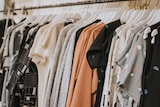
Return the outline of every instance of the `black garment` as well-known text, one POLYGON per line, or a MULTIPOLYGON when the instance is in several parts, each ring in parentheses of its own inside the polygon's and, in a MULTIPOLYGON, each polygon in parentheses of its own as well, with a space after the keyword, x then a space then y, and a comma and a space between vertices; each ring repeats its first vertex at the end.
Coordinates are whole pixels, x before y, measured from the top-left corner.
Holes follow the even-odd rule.
POLYGON ((116 20, 118 21, 115 21, 106 25, 101 31, 91 46, 88 52, 87 53, 87 59, 91 68, 92 69, 97 68, 98 77, 99 81, 98 79, 98 85, 96 94, 97 94, 96 98, 96 102, 95 107, 100 107, 100 105, 102 94, 104 82, 105 76, 105 70, 107 65, 108 57, 109 53, 112 40, 112 39, 115 34, 115 29, 119 27, 121 24, 120 20, 116 20))
MULTIPOLYGON (((6 22, 8 20, 4 19, 2 20, 0 20, 0 47, 1 47, 3 40, 2 38, 4 37, 4 34, 6 22)), ((8 21, 8 27, 12 25, 12 20, 10 18, 8 21)))
MULTIPOLYGON (((146 57, 145 61, 144 66, 142 77, 142 92, 140 104, 140 107, 159 107, 160 105, 160 100, 159 102, 160 96, 160 83, 159 85, 160 79, 160 48, 160 34, 157 35, 156 36, 155 43, 153 44, 151 44, 151 38, 152 40, 151 33, 150 33, 148 38, 146 40, 146 47, 147 45, 146 52, 146 57)), ((156 24, 152 26, 151 27, 152 32, 155 29, 160 26, 160 22, 156 24)), ((159 32, 160 33, 160 29, 159 32)))
MULTIPOLYGON (((3 40, 2 38, 4 37, 5 26, 6 24, 6 19, 2 20, 0 20, 0 47, 1 47, 3 40)), ((3 83, 5 74, 5 68, 1 70, 3 71, 0 73, 0 102, 1 100, 2 91, 3 87, 3 83)), ((7 27, 11 26, 12 25, 12 21, 10 18, 8 21, 8 26, 7 27)), ((2 68, 1 66, 0 68, 2 68)), ((2 57, 2 56, 1 55, 1 57, 2 57)))
POLYGON ((0 100, 1 102, 1 98, 3 89, 3 85, 5 74, 5 73, 8 69, 9 68, 4 68, 0 73, 0 100))
MULTIPOLYGON (((34 72, 37 72, 34 66, 29 64, 31 64, 30 58, 28 56, 29 52, 34 40, 35 35, 39 28, 37 28, 33 34, 27 41, 24 46, 24 47, 20 49, 20 53, 17 57, 17 59, 15 63, 14 68, 12 70, 12 75, 7 86, 7 90, 8 89, 10 93, 8 94, 10 94, 9 99, 9 107, 19 107, 23 106, 24 103, 28 103, 28 107, 29 106, 33 106, 34 105, 29 105, 31 103, 25 102, 19 102, 25 98, 22 97, 25 97, 24 94, 25 89, 24 86, 25 75, 28 70, 30 71, 32 68, 34 72)), ((39 78, 35 76, 36 77, 32 77, 35 78, 35 81, 36 81, 36 78, 39 78)), ((35 104, 34 102, 33 104, 35 104)))
POLYGON ((49 23, 44 23, 46 24, 37 26, 32 35, 30 35, 28 40, 26 42, 27 35, 29 31, 30 28, 28 28, 25 32, 24 30, 25 35, 22 41, 25 41, 21 43, 21 47, 17 56, 15 59, 15 63, 12 66, 11 79, 10 79, 8 84, 7 85, 7 89, 8 89, 10 93, 9 94, 9 107, 21 107, 25 105, 28 106, 35 106, 37 98, 37 94, 38 78, 38 73, 36 65, 34 64, 28 56, 30 50, 34 41, 34 39, 39 28, 49 23))

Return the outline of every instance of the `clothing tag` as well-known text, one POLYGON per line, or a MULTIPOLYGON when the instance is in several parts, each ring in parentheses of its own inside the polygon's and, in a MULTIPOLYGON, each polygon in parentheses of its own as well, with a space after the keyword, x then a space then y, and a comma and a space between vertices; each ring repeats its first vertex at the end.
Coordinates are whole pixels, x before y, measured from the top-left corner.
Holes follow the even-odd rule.
POLYGON ((153 37, 151 41, 152 44, 156 43, 155 42, 155 37, 158 33, 158 30, 156 29, 154 29, 151 34, 152 38, 153 37))
POLYGON ((26 98, 27 101, 30 101, 30 97, 28 95, 26 98))
POLYGON ((155 42, 155 37, 153 37, 151 41, 151 44, 154 44, 155 42))
POLYGON ((154 37, 158 34, 158 30, 156 29, 154 29, 151 34, 152 37, 154 37))
POLYGON ((33 87, 32 95, 36 95, 36 87, 33 87))
POLYGON ((152 32, 151 31, 151 28, 150 27, 146 28, 146 30, 144 32, 143 39, 149 38, 148 37, 148 33, 152 32))

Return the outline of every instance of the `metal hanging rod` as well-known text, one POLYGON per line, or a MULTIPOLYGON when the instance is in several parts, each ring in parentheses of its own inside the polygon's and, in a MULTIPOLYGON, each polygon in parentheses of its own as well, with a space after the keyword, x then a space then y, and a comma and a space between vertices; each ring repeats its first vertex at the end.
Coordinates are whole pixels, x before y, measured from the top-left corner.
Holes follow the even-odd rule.
MULTIPOLYGON (((130 1, 136 1, 134 0, 106 0, 102 1, 84 1, 80 2, 66 3, 57 4, 51 5, 38 6, 32 7, 27 7, 22 10, 28 10, 41 9, 51 8, 60 7, 75 6, 82 5, 97 4, 107 3, 114 2, 130 1)), ((23 9, 21 8, 17 8, 15 9, 11 9, 11 11, 16 11, 21 10, 23 9)), ((4 12, 4 10, 1 10, 0 12, 4 12)))

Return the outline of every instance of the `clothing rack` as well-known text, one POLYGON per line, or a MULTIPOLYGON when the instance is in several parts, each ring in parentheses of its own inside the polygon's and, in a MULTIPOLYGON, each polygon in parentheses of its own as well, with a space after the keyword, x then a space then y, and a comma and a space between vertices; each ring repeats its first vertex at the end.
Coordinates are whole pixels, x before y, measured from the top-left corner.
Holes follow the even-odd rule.
MULTIPOLYGON (((24 10, 28 10, 41 9, 52 8, 59 7, 74 6, 82 5, 97 4, 108 3, 113 2, 117 2, 132 1, 136 1, 134 0, 104 0, 100 1, 84 1, 80 2, 66 3, 57 4, 51 5, 38 6, 32 7, 28 7, 23 9, 24 10)), ((14 9, 11 9, 11 11, 17 11, 22 10, 22 8, 18 8, 14 9)), ((0 12, 4 12, 6 11, 2 10, 0 12)))

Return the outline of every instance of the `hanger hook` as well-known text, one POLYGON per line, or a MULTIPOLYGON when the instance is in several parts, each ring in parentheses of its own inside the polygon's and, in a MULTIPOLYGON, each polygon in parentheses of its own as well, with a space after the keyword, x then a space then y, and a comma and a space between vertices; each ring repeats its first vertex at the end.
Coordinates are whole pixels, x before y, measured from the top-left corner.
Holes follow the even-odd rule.
POLYGON ((149 8, 151 0, 149 0, 147 7, 148 5, 148 9, 149 8))
POLYGON ((120 3, 119 7, 122 7, 123 3, 121 0, 120 3))
POLYGON ((136 5, 137 1, 135 0, 134 9, 136 9, 136 5))
POLYGON ((124 6, 123 5, 123 1, 121 1, 121 3, 120 7, 124 6))
POLYGON ((24 7, 22 7, 21 10, 21 15, 23 15, 24 11, 24 7))
POLYGON ((148 0, 146 0, 145 7, 145 9, 148 9, 148 4, 149 6, 148 0))
POLYGON ((139 0, 137 0, 136 5, 136 7, 134 8, 138 9, 139 0))
POLYGON ((143 2, 143 0, 141 0, 140 8, 141 6, 142 8, 143 2))
POLYGON ((132 1, 129 1, 128 7, 130 8, 131 6, 132 1))
POLYGON ((119 0, 117 8, 118 7, 120 7, 121 2, 119 0))
POLYGON ((159 3, 159 0, 157 0, 157 2, 155 8, 157 8, 159 3))
POLYGON ((136 7, 138 9, 139 9, 141 0, 138 0, 136 4, 137 4, 136 7))
POLYGON ((151 2, 151 0, 147 0, 149 1, 146 0, 147 10, 148 9, 150 5, 149 5, 151 2), (148 3, 147 4, 147 2, 148 2, 148 3))
POLYGON ((139 5, 139 9, 141 9, 142 0, 140 0, 139 5))

